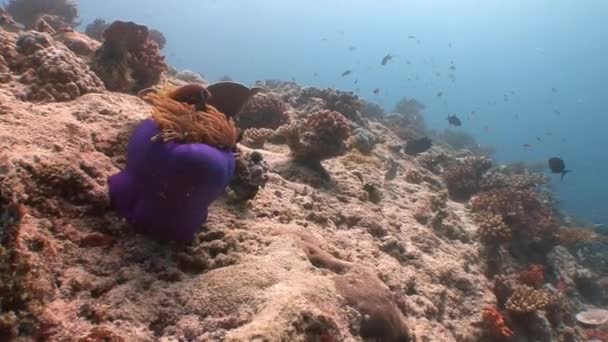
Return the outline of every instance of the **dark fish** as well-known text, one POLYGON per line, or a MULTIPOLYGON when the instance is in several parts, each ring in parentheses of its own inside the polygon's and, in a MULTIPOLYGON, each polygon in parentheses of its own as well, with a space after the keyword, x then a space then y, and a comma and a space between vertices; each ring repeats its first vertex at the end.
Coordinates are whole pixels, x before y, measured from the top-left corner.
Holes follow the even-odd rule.
POLYGON ((519 117, 519 115, 518 114, 514 114, 513 118, 514 117, 516 119, 520 118, 519 117))
POLYGON ((350 46, 349 49, 349 51, 354 51, 358 48, 355 46, 350 46))
POLYGON ((348 70, 344 71, 341 75, 343 77, 350 75, 352 72, 352 70, 348 70))
POLYGON ((322 42, 326 42, 329 40, 326 38, 322 38, 321 40, 322 42))
POLYGON ((440 91, 437 93, 437 97, 441 97, 443 94, 444 93, 440 91))
POLYGON ((380 89, 379 88, 375 88, 373 91, 373 93, 377 95, 380 91, 380 89))
POLYGON ((539 143, 540 142, 543 140, 541 138, 537 136, 536 139, 539 143))
POLYGON ((549 167, 552 173, 561 174, 561 179, 563 179, 566 174, 573 171, 569 170, 566 170, 564 161, 560 158, 556 157, 553 157, 548 160, 549 167))
POLYGON ((521 146, 525 148, 529 148, 532 146, 530 144, 526 143, 521 146))
POLYGON ((457 126, 462 126, 462 123, 460 119, 455 115, 449 115, 447 119, 450 125, 457 126))
POLYGON ((418 139, 408 140, 404 149, 405 153, 409 155, 413 155, 414 156, 420 153, 422 153, 428 150, 432 147, 432 140, 427 137, 423 137, 418 139))
POLYGON ((313 77, 317 77, 318 75, 319 74, 315 72, 314 74, 313 72, 313 77))
POLYGON ((358 84, 358 80, 357 78, 354 82, 354 84, 358 84))
POLYGON ((416 39, 416 36, 412 35, 410 35, 409 34, 408 39, 416 39))
POLYGON ((381 62, 381 65, 384 66, 391 60, 392 60, 393 56, 389 54, 385 55, 387 56, 384 56, 381 62))

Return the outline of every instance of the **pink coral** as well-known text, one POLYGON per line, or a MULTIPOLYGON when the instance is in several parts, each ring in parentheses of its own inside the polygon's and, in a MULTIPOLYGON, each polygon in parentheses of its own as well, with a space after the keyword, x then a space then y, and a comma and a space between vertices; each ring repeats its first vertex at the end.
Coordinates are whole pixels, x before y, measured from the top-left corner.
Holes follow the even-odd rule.
POLYGON ((482 314, 482 318, 483 322, 487 327, 491 334, 496 335, 494 336, 510 337, 513 335, 513 331, 506 325, 503 315, 499 312, 497 308, 493 306, 490 306, 483 309, 482 314))

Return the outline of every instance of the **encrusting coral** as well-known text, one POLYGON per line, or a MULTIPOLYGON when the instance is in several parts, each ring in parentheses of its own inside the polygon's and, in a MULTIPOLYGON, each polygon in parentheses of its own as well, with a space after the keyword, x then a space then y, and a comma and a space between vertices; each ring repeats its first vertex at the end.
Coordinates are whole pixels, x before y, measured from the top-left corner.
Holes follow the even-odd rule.
POLYGON ((327 110, 321 110, 307 116, 304 121, 284 128, 283 133, 285 136, 293 157, 297 161, 318 163, 323 160, 339 156, 345 153, 347 148, 345 143, 350 136, 351 132, 349 121, 339 112, 327 110))
MULTIPOLYGON (((56 16, 65 26, 74 27, 78 25, 78 8, 75 2, 71 0, 10 0, 6 6, 6 9, 15 20, 23 24, 27 29, 34 29, 38 20, 42 15, 56 16)), ((62 27, 54 27, 54 29, 58 29, 62 27)))
POLYGON ((148 27, 130 22, 115 21, 103 33, 104 40, 102 45, 95 53, 92 63, 92 69, 104 82, 108 90, 135 94, 139 91, 157 84, 160 80, 162 73, 167 70, 167 66, 157 44, 150 39, 148 27))
POLYGON ((513 293, 506 302, 506 308, 510 311, 518 313, 530 313, 545 308, 550 302, 550 296, 546 291, 534 289, 535 288, 525 285, 521 285, 516 287, 513 293))
POLYGON ((257 128, 264 128, 275 129, 286 123, 290 119, 286 113, 287 107, 283 100, 278 95, 271 93, 258 93, 252 97, 240 112, 237 123, 238 127, 242 129, 257 128))
POLYGON ((103 83, 73 52, 66 49, 60 44, 55 44, 52 38, 48 34, 30 31, 21 35, 16 43, 16 47, 18 62, 13 69, 15 73, 20 75, 18 79, 22 83, 29 86, 21 96, 24 100, 33 101, 65 101, 72 100, 84 94, 94 92, 100 92, 104 90, 103 83))

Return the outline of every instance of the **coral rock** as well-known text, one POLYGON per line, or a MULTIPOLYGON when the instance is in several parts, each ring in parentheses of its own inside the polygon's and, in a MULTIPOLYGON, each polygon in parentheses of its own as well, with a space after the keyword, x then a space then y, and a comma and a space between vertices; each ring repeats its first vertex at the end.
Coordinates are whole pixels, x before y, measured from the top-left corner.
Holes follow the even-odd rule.
POLYGON ((54 38, 62 43, 78 56, 84 57, 88 57, 92 56, 95 51, 100 47, 100 43, 92 39, 87 36, 72 29, 66 29, 68 30, 63 30, 54 36, 54 38))
POLYGON ((95 72, 104 82, 108 90, 135 94, 141 90, 159 83, 162 73, 168 69, 164 59, 161 55, 157 44, 150 39, 148 27, 129 22, 116 21, 104 31, 104 42, 95 53, 92 64, 92 68, 95 72))
POLYGON ((465 200, 479 191, 480 187, 479 183, 484 172, 488 170, 491 166, 491 161, 486 158, 470 158, 461 163, 454 164, 447 167, 444 172, 443 177, 447 185, 450 196, 454 199, 461 200, 465 200))
POLYGON ((539 288, 545 283, 544 276, 544 266, 536 264, 538 265, 531 265, 528 269, 524 270, 519 273, 519 277, 520 281, 524 284, 535 288, 539 288))
POLYGON ((297 104, 307 103, 312 98, 317 98, 322 100, 322 104, 321 109, 324 109, 338 112, 348 119, 355 122, 361 123, 364 120, 362 120, 360 111, 363 106, 357 95, 352 92, 348 92, 332 89, 320 89, 312 87, 309 87, 302 90, 297 104))
POLYGON ((577 321, 583 324, 593 326, 599 326, 604 324, 608 322, 608 310, 600 309, 591 309, 578 313, 576 316, 577 321))
POLYGON ((513 293, 506 302, 506 308, 512 312, 525 313, 530 313, 543 308, 549 304, 550 300, 549 294, 542 290, 537 290, 532 287, 525 285, 521 285, 515 289, 513 293))
POLYGON ((21 36, 16 44, 20 60, 17 71, 22 73, 20 82, 29 86, 25 94, 23 94, 24 99, 31 101, 65 101, 72 100, 87 93, 104 91, 103 82, 72 52, 59 45, 54 45, 51 37, 47 34, 30 31, 21 36))
POLYGON ((492 244, 493 243, 499 244, 511 241, 512 235, 512 231, 510 227, 504 223, 502 216, 500 215, 489 213, 481 213, 474 216, 475 221, 478 223, 479 227, 478 233, 482 241, 492 244))
POLYGON ((263 148, 266 141, 275 135, 275 131, 271 129, 263 128, 252 128, 245 130, 244 135, 243 144, 252 148, 263 148))
POLYGON ((87 25, 85 29, 85 34, 90 37, 98 41, 102 41, 103 39, 103 32, 108 28, 110 24, 108 23, 103 19, 97 18, 92 22, 87 25))
POLYGON ((285 132, 287 143, 295 160, 300 161, 319 161, 342 155, 347 151, 345 141, 349 138, 351 132, 349 122, 343 115, 334 111, 322 110, 309 115, 302 123, 286 128, 285 132))
POLYGON ((242 202, 253 199, 257 194, 260 188, 263 188, 268 180, 267 172, 270 169, 259 152, 253 152, 243 156, 236 157, 235 175, 229 187, 233 192, 235 197, 235 201, 242 202))
POLYGON ((59 22, 63 25, 73 27, 77 25, 78 11, 76 3, 71 0, 10 0, 5 8, 15 20, 23 24, 30 29, 34 28, 38 20, 42 16, 52 16, 57 17, 59 22))
POLYGON ((286 123, 289 118, 286 113, 287 108, 286 105, 278 95, 270 93, 259 93, 249 99, 249 100, 239 114, 237 122, 240 129, 256 128, 264 128, 275 129, 286 123))

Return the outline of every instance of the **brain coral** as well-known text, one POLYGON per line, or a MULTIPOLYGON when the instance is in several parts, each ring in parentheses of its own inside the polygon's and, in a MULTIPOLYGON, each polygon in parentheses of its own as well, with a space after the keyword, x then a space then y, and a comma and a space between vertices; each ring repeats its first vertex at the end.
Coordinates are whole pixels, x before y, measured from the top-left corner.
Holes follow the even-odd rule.
POLYGON ((75 54, 61 45, 56 45, 48 34, 30 31, 20 36, 16 44, 16 51, 20 54, 19 62, 14 71, 21 74, 19 81, 29 86, 21 97, 30 101, 69 101, 89 92, 99 92, 104 90, 103 83, 75 54))
POLYGON ((271 93, 258 93, 249 100, 239 114, 238 121, 238 125, 240 129, 257 128, 266 128, 275 129, 287 122, 289 118, 286 112, 287 106, 278 95, 271 93))
POLYGON ((115 21, 104 31, 104 41, 102 45, 95 53, 92 64, 92 68, 103 81, 109 90, 128 93, 136 93, 143 89, 150 87, 158 83, 163 72, 167 70, 167 66, 160 52, 157 44, 150 39, 148 27, 130 22, 115 21))
POLYGON ((316 162, 341 155, 346 152, 346 140, 350 137, 351 131, 348 120, 341 114, 335 111, 325 110, 321 110, 307 116, 304 121, 300 123, 286 127, 283 133, 286 137, 288 145, 296 161, 309 161, 316 162))

